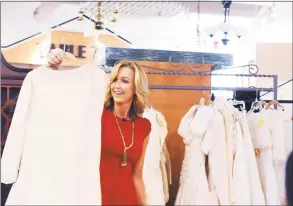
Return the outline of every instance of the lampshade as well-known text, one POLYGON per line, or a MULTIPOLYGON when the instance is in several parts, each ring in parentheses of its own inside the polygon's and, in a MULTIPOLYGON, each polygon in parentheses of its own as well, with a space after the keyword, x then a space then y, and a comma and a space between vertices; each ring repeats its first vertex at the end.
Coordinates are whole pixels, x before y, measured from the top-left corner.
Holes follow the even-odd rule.
POLYGON ((219 27, 222 32, 227 35, 232 29, 232 25, 231 24, 227 22, 224 22, 220 24, 219 27))

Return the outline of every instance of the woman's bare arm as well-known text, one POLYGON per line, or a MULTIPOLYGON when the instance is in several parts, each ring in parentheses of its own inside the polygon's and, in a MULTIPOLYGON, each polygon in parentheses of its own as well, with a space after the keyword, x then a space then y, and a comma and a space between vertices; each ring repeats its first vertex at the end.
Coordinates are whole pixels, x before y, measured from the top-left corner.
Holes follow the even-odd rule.
POLYGON ((133 179, 134 185, 136 191, 138 203, 140 205, 146 205, 146 201, 145 188, 142 175, 143 167, 144 163, 145 153, 149 138, 149 135, 144 141, 143 147, 143 151, 140 159, 136 165, 134 169, 133 179))

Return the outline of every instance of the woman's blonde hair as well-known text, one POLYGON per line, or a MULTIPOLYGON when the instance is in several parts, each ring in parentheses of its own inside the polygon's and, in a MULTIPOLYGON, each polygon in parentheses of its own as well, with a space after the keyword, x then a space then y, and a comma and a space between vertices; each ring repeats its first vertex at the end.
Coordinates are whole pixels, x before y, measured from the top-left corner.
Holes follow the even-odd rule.
POLYGON ((104 107, 105 105, 105 108, 113 110, 114 108, 114 100, 111 93, 111 85, 116 78, 120 69, 123 67, 127 67, 131 68, 134 72, 134 81, 135 91, 133 101, 130 108, 129 113, 129 117, 133 120, 137 118, 139 116, 141 116, 145 109, 148 105, 148 97, 149 93, 148 86, 147 76, 146 74, 140 66, 135 62, 123 60, 124 61, 122 61, 115 65, 111 73, 108 86, 106 90, 105 102, 104 107))

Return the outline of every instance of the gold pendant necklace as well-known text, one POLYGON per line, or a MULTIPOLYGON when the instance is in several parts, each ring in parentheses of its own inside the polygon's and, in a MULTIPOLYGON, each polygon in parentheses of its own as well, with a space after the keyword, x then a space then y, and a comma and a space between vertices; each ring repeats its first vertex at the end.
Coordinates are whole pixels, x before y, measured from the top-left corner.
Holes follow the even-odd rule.
POLYGON ((125 139, 122 133, 122 131, 119 124, 117 116, 115 111, 114 110, 114 114, 116 122, 117 125, 121 136, 124 148, 121 158, 121 166, 126 166, 127 164, 127 150, 128 150, 133 146, 134 142, 134 121, 132 121, 132 140, 131 144, 127 147, 125 141, 125 139))

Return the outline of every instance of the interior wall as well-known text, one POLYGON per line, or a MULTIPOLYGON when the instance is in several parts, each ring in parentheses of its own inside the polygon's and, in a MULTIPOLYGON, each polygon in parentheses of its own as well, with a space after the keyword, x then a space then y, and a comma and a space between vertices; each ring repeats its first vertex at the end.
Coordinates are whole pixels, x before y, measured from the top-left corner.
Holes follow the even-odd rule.
POLYGON ((270 74, 277 74, 279 78, 280 81, 285 81, 291 78, 292 78, 292 43, 260 43, 256 45, 256 62, 260 69, 259 73, 270 74))
MULTIPOLYGON (((279 85, 291 79, 292 79, 292 43, 260 43, 256 45, 256 63, 260 69, 259 74, 269 74, 278 75, 278 85, 279 85)), ((282 87, 278 88, 278 100, 292 100, 292 80, 291 82, 282 87)), ((288 154, 292 149, 292 121, 285 123, 286 141, 286 147, 288 154)), ((267 78, 257 78, 257 87, 272 87, 272 80, 267 78)), ((282 104, 285 108, 285 110, 288 116, 293 115, 292 104, 282 104)), ((273 99, 273 92, 263 96, 262 99, 273 99)))
MULTIPOLYGON (((151 89, 149 100, 151 105, 165 116, 168 127, 168 134, 166 138, 167 147, 169 152, 172 166, 172 184, 170 187, 170 197, 168 205, 174 205, 179 185, 179 180, 182 162, 184 155, 185 147, 182 140, 182 137, 177 133, 180 122, 182 118, 193 105, 198 104, 200 99, 203 95, 208 98, 209 96, 208 92, 185 90, 163 90, 151 89)), ((179 76, 169 75, 148 75, 149 85, 165 85, 188 86, 211 86, 211 81, 210 76, 189 76, 183 75, 179 76)), ((172 70, 178 70, 186 65, 181 63, 179 67, 174 68, 169 62, 137 62, 142 65, 157 67, 172 70)), ((203 71, 210 70, 210 65, 202 65, 198 71, 203 71)), ((145 71, 154 71, 153 69, 149 69, 144 67, 145 71)))
MULTIPOLYGON (((265 74, 278 75, 278 85, 282 84, 282 83, 292 79, 292 43, 261 43, 256 45, 256 64, 260 67, 259 74, 265 74)), ((278 91, 278 98, 283 98, 292 99, 292 87, 288 88, 280 87, 278 91)), ((269 78, 257 78, 256 84, 258 87, 271 86, 273 81, 269 78)), ((272 98, 272 94, 266 96, 266 98, 272 98)))

